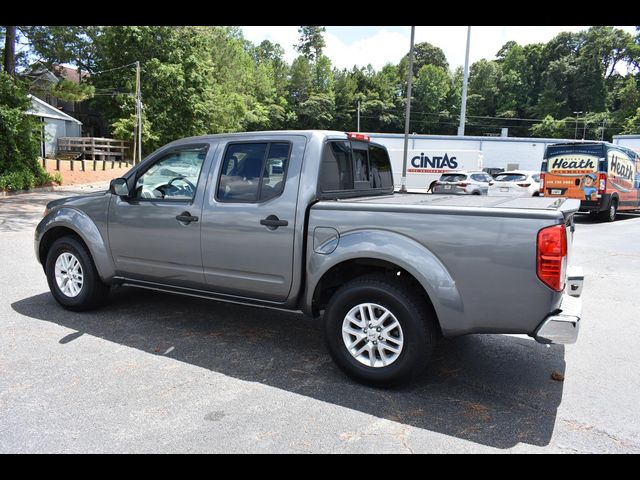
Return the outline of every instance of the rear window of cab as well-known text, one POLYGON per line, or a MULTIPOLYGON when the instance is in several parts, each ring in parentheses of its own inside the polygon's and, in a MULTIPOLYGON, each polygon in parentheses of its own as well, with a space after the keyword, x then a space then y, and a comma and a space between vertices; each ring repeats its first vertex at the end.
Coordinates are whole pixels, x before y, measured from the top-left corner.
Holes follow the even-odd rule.
POLYGON ((366 193, 376 194, 383 193, 391 193, 393 189, 393 178, 389 156, 385 148, 368 142, 341 140, 331 140, 326 142, 322 156, 319 179, 320 192, 329 197, 335 197, 337 193, 345 196, 362 195, 366 193))

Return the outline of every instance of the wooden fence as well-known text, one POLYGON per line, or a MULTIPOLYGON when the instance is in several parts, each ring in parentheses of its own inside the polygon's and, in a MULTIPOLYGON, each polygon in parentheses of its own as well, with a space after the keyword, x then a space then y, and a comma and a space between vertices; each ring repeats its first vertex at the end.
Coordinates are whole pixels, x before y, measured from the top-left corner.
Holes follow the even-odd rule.
MULTIPOLYGON (((128 165, 132 163, 132 160, 128 158, 129 142, 115 139, 94 137, 62 137, 58 139, 58 144, 56 168, 60 169, 60 160, 74 160, 79 159, 82 163, 82 170, 86 171, 86 161, 93 163, 93 170, 97 170, 97 164, 102 162, 102 170, 106 170, 106 164, 110 161, 112 169, 117 162, 121 168, 123 162, 128 165)), ((74 161, 71 161, 71 169, 73 170, 74 161)))

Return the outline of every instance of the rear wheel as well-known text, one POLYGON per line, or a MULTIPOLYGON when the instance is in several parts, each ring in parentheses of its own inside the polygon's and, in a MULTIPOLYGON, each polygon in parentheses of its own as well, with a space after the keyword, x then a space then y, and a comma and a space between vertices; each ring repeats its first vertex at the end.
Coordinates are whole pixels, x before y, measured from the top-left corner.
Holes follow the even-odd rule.
POLYGON ((618 203, 617 199, 612 198, 608 209, 604 211, 600 212, 599 217, 602 221, 611 222, 615 221, 616 215, 617 215, 618 203))
POLYGON ((57 302, 67 309, 77 311, 87 310, 99 306, 107 297, 110 287, 101 281, 87 248, 76 238, 72 236, 66 236, 60 238, 53 243, 48 252, 45 264, 45 270, 50 290, 57 302))
POLYGON ((360 382, 375 386, 390 386, 406 382, 424 369, 435 347, 437 336, 435 320, 421 297, 409 286, 382 275, 373 275, 358 278, 347 283, 333 295, 325 311, 325 336, 329 351, 336 364, 349 376, 360 382))

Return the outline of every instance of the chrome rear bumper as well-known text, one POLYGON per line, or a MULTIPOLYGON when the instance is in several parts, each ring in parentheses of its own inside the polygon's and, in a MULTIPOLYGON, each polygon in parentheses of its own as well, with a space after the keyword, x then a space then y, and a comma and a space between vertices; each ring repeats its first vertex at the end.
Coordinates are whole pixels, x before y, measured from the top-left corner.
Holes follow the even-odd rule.
POLYGON ((568 273, 566 289, 567 293, 563 295, 561 303, 558 312, 547 317, 538 327, 533 335, 536 341, 546 344, 571 344, 576 342, 578 336, 582 311, 582 300, 579 298, 581 294, 584 280, 584 276, 581 268, 571 268, 568 273))

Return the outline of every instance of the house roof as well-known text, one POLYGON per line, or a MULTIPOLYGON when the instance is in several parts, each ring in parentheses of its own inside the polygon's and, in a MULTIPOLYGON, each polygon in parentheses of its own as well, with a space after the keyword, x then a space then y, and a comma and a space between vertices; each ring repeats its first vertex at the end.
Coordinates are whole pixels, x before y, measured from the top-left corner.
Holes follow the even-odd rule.
POLYGON ((81 78, 84 79, 88 78, 90 75, 86 72, 84 72, 80 75, 77 69, 75 68, 62 65, 53 65, 53 72, 57 75, 64 79, 71 81, 74 83, 79 84, 81 78))
POLYGON ((79 73, 77 69, 73 67, 57 64, 52 65, 51 69, 47 68, 44 64, 38 62, 32 66, 29 72, 25 75, 40 81, 44 80, 50 83, 56 83, 61 79, 65 79, 77 84, 79 84, 81 78, 86 79, 91 76, 86 72, 79 73))
POLYGON ((70 121, 74 122, 82 126, 82 122, 74 118, 52 106, 40 99, 32 95, 28 95, 31 99, 32 103, 32 108, 26 113, 39 117, 52 118, 61 120, 70 121))

